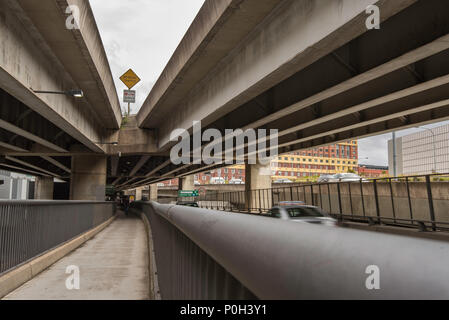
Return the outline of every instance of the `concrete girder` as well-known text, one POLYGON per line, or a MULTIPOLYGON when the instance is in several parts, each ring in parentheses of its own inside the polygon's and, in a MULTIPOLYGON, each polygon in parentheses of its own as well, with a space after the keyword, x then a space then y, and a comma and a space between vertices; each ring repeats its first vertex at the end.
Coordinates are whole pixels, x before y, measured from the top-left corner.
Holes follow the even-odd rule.
MULTIPOLYGON (((13 1, 8 0, 0 2, 0 7, 2 14, 0 20, 0 31, 3 40, 2 45, 3 49, 0 53, 0 84, 3 89, 27 106, 80 142, 87 146, 91 151, 103 153, 103 149, 96 145, 93 141, 100 141, 104 133, 101 122, 95 121, 97 117, 91 110, 88 103, 83 99, 79 100, 63 95, 36 94, 31 90, 47 90, 64 91, 78 87, 73 79, 49 47, 20 5, 13 1)), ((28 1, 29 5, 42 6, 42 2, 28 1)), ((52 21, 47 17, 47 23, 52 21)), ((61 15, 59 19, 65 21, 61 15)))
POLYGON ((41 174, 45 174, 51 176, 61 178, 61 176, 56 173, 52 172, 49 171, 37 166, 33 165, 29 163, 10 156, 6 156, 5 159, 10 161, 15 162, 19 164, 41 172, 41 174))
POLYGON ((42 3, 42 1, 24 0, 17 1, 29 20, 41 35, 53 53, 71 76, 73 80, 85 94, 87 101, 99 120, 99 124, 108 129, 119 129, 122 120, 120 106, 109 64, 91 7, 88 1, 82 0, 68 0, 46 1, 49 3, 42 3), (79 21, 78 28, 68 29, 65 24, 69 16, 66 12, 69 5, 78 7, 79 13, 79 21))
POLYGON ((176 128, 190 129, 194 120, 202 120, 202 125, 206 126, 290 76, 337 49, 349 41, 366 32, 365 20, 366 16, 365 10, 368 5, 375 3, 381 7, 382 18, 387 19, 416 1, 403 1, 338 1, 316 1, 312 2, 298 1, 285 1, 274 13, 255 29, 242 45, 231 52, 222 62, 220 68, 216 69, 185 97, 185 101, 176 113, 171 116, 170 121, 166 121, 160 126, 159 147, 163 150, 170 145, 170 133, 176 128))
POLYGON ((67 167, 58 161, 49 156, 41 156, 41 158, 60 168, 68 173, 71 173, 71 169, 67 167))
POLYGON ((17 166, 7 164, 3 163, 0 163, 0 166, 4 167, 11 171, 21 173, 25 172, 26 173, 32 174, 38 176, 46 176, 51 177, 52 175, 45 174, 41 172, 31 170, 22 168, 17 166))

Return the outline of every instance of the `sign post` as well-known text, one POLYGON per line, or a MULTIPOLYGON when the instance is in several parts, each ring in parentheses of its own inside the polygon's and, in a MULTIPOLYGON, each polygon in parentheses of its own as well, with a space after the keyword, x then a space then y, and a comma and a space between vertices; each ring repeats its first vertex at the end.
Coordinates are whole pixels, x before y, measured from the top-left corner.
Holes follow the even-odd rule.
POLYGON ((124 102, 129 104, 128 105, 128 117, 130 114, 130 103, 135 103, 135 91, 131 91, 131 90, 135 85, 141 81, 141 80, 135 73, 132 69, 129 69, 128 71, 123 74, 120 78, 120 79, 128 88, 129 89, 124 91, 124 102))

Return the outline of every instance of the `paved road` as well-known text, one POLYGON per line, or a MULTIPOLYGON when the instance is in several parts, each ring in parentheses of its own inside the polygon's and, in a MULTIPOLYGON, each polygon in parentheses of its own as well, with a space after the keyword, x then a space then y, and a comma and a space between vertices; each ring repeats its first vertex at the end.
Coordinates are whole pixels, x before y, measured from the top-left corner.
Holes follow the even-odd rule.
POLYGON ((95 299, 106 300, 128 299, 139 300, 149 299, 148 254, 144 224, 136 217, 126 218, 121 214, 111 225, 86 243, 10 294, 4 298, 14 300, 33 299, 53 300, 57 299, 68 300, 91 300, 95 299), (66 273, 66 268, 72 265, 78 266, 80 271, 80 290, 67 290, 66 285, 66 279, 71 275, 66 273))

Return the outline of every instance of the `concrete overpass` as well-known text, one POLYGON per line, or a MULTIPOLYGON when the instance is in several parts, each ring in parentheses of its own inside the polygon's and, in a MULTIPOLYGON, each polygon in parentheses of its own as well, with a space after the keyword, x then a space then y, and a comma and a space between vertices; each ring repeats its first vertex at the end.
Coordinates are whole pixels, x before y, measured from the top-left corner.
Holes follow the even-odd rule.
MULTIPOLYGON (((170 149, 170 133, 177 128, 192 129, 193 121, 201 120, 204 128, 217 128, 223 133, 225 129, 246 128, 280 129, 280 153, 374 135, 448 118, 446 87, 449 67, 445 62, 448 55, 448 27, 444 15, 446 3, 441 1, 265 1, 262 7, 258 1, 207 1, 174 54, 137 116, 139 128, 158 128, 158 148, 163 151, 170 149), (370 3, 379 6, 382 20, 380 30, 367 30, 365 23, 368 16, 364 10, 370 3)), ((201 170, 200 165, 174 168, 167 164, 167 168, 158 168, 161 174, 173 172, 172 176, 184 176, 201 170)), ((135 179, 129 185, 152 181, 135 179)))
MULTIPOLYGON (((192 130, 193 121, 200 120, 204 129, 215 128, 222 132, 226 129, 253 128, 279 129, 281 153, 373 135, 449 118, 447 90, 449 76, 448 51, 448 16, 445 0, 365 0, 361 1, 301 0, 232 0, 206 1, 137 115, 131 117, 122 125, 119 103, 102 43, 88 2, 84 0, 48 1, 44 5, 30 0, 2 1, 0 69, 1 102, 0 119, 1 166, 13 170, 30 173, 43 177, 58 177, 72 182, 72 199, 101 199, 104 185, 111 184, 122 190, 138 187, 175 177, 186 177, 194 173, 222 165, 174 165, 169 158, 171 131, 177 128, 192 130), (382 13, 380 30, 366 30, 367 5, 376 4, 382 13), (81 13, 80 29, 67 30, 65 9, 69 5, 78 5, 81 13), (77 88, 85 92, 85 99, 36 93, 32 90, 49 90, 64 91, 77 88)), ((252 178, 247 179, 247 188, 265 187, 266 182, 258 178, 256 165, 252 178)))

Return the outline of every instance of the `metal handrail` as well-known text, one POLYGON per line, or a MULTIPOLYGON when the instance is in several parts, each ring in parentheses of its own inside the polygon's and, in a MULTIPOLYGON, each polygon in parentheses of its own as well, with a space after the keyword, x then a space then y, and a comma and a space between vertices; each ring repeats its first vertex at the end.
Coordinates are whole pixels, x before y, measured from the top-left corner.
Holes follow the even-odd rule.
POLYGON ((110 218, 115 214, 116 206, 115 202, 73 201, 33 201, 1 200, 0 205, 0 274, 8 272, 83 233, 97 226, 110 218))
MULTIPOLYGON (((441 206, 435 207, 431 178, 436 177, 442 177, 449 178, 449 174, 430 174, 399 177, 386 177, 362 181, 352 181, 330 182, 296 185, 277 186, 272 188, 241 191, 208 193, 204 196, 197 197, 196 201, 210 202, 204 206, 208 208, 226 211, 252 213, 256 211, 260 213, 266 212, 280 201, 295 201, 300 200, 309 205, 319 206, 340 219, 350 220, 357 219, 357 216, 370 217, 369 212, 376 213, 372 218, 377 223, 390 219, 393 225, 402 226, 406 223, 415 228, 422 229, 422 223, 429 223, 431 231, 448 230, 444 226, 449 218, 448 210, 441 213, 441 206), (416 209, 410 190, 415 182, 425 184, 427 200, 423 197, 427 204, 427 218, 422 218, 422 204, 420 210, 416 209), (405 197, 408 201, 399 208, 397 202, 397 196, 395 190, 398 183, 403 183, 406 191, 405 197), (398 214, 405 209, 408 217, 398 214), (368 195, 366 189, 369 185, 373 188, 368 195), (387 194, 380 195, 382 187, 387 194), (390 207, 384 215, 386 206, 390 207), (423 180, 416 182, 412 179, 418 179, 423 180), (368 202, 369 197, 375 201, 368 202), (421 217, 417 218, 418 213, 421 217)), ((449 210, 449 198, 448 203, 449 210)))
POLYGON ((136 210, 147 212, 153 231, 153 240, 162 244, 155 254, 163 299, 187 299, 206 298, 209 291, 221 290, 226 293, 226 298, 239 299, 238 294, 232 294, 236 288, 223 283, 230 277, 224 273, 210 272, 211 263, 217 263, 243 286, 260 299, 449 299, 449 293, 449 243, 439 241, 385 234, 380 237, 375 233, 351 229, 293 223, 278 219, 172 205, 162 205, 154 203, 133 204, 136 210), (379 271, 380 287, 377 291, 370 286, 372 266, 379 271), (201 253, 194 250, 192 246, 200 247, 201 253), (171 296, 179 292, 183 295, 171 296), (224 284, 217 288, 216 283, 224 284), (174 260, 179 255, 180 260, 174 260))

